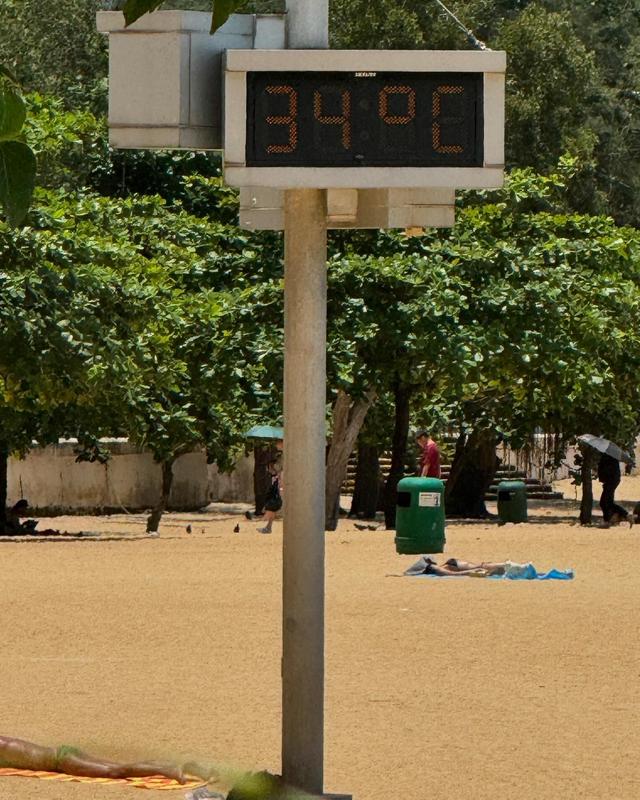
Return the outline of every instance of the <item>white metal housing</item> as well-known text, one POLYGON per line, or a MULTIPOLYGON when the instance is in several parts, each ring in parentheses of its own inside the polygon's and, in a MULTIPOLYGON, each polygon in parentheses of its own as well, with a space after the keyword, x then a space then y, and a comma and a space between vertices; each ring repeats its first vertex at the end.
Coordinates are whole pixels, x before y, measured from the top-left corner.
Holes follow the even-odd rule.
POLYGON ((502 185, 504 168, 504 114, 506 53, 494 51, 414 51, 244 50, 236 49, 227 51, 225 63, 224 137, 225 181, 233 186, 296 188, 360 188, 364 189, 416 187, 495 188, 502 185), (479 167, 246 167, 246 73, 261 71, 430 72, 484 72, 484 165, 479 167))
POLYGON ((285 44, 284 16, 278 15, 233 15, 212 37, 210 33, 211 13, 184 11, 158 11, 147 14, 126 28, 122 12, 104 11, 97 14, 98 31, 109 34, 109 118, 110 144, 120 148, 222 149, 222 56, 224 51, 233 48, 283 48, 285 44))
MULTIPOLYGON (((327 193, 327 227, 331 229, 355 228, 360 229, 451 227, 455 221, 455 190, 450 188, 406 189, 329 189, 327 193)), ((242 228, 253 230, 284 230, 284 190, 264 187, 241 187, 240 192, 240 204, 239 223, 242 228)))

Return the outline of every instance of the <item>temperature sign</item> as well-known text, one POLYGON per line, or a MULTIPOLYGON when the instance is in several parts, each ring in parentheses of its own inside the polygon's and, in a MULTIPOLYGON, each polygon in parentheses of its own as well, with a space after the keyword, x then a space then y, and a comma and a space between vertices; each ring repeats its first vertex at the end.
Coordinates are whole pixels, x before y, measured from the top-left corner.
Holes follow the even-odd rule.
POLYGON ((483 163, 483 72, 288 72, 247 72, 246 166, 264 167, 481 167, 483 163))

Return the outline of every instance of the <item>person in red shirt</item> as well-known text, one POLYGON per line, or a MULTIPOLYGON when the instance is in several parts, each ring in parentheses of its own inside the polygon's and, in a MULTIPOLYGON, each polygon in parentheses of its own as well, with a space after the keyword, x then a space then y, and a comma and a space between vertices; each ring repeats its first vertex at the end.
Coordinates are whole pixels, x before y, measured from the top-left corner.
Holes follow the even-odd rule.
POLYGON ((421 449, 421 454, 419 464, 419 475, 422 477, 429 477, 440 478, 441 473, 440 468, 440 453, 437 445, 430 435, 428 431, 423 430, 419 430, 416 435, 416 441, 421 449))

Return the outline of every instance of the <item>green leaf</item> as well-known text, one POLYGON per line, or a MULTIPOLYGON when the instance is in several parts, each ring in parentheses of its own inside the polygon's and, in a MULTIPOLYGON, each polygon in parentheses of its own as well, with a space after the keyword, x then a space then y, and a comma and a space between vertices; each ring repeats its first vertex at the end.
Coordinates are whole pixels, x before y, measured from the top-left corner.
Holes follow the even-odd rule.
POLYGON ((214 0, 213 5, 213 11, 211 31, 212 34, 220 28, 227 20, 230 15, 242 4, 240 0, 214 0))
MULTIPOLYGON (((130 25, 143 15, 151 11, 154 11, 162 5, 163 0, 127 0, 123 7, 124 18, 127 25, 130 25)), ((241 0, 212 0, 213 6, 213 15, 211 19, 211 33, 215 33, 229 19, 229 15, 242 5, 241 0)))
POLYGON ((36 159, 30 148, 25 143, 14 141, 0 142, 0 204, 3 208, 10 224, 17 225, 22 221, 28 210, 35 183, 36 165, 36 159))
POLYGON ((146 13, 154 11, 162 5, 163 0, 127 0, 123 8, 123 11, 126 25, 130 25, 146 13))
POLYGON ((19 134, 25 121, 26 115, 26 109, 24 101, 18 92, 12 86, 0 84, 0 141, 15 139, 19 134))
MULTIPOLYGON (((126 24, 130 25, 138 19, 144 14, 158 9, 162 4, 164 0, 126 0, 123 10, 126 24)), ((242 5, 242 0, 212 0, 212 19, 211 34, 215 33, 227 20, 230 15, 242 5)))

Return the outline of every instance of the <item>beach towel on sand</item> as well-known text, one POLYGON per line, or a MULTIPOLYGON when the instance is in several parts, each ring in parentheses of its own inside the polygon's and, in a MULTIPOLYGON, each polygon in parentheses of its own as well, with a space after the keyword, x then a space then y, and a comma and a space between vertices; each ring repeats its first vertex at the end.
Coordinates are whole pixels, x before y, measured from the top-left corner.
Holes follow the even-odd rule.
POLYGON ((0 778, 12 776, 52 781, 110 784, 121 784, 136 788, 160 790, 181 790, 203 786, 203 781, 199 779, 190 780, 183 784, 164 776, 153 776, 129 778, 106 778, 69 775, 62 773, 4 767, 0 769, 0 778))
MULTIPOLYGON (((554 568, 546 572, 539 572, 532 563, 520 564, 513 562, 508 562, 504 575, 493 575, 485 577, 494 580, 571 580, 574 576, 573 570, 559 570, 554 568)), ((419 560, 412 565, 404 572, 405 576, 432 578, 445 577, 457 578, 468 577, 464 575, 440 576, 428 572, 430 560, 428 556, 422 556, 419 560)))

